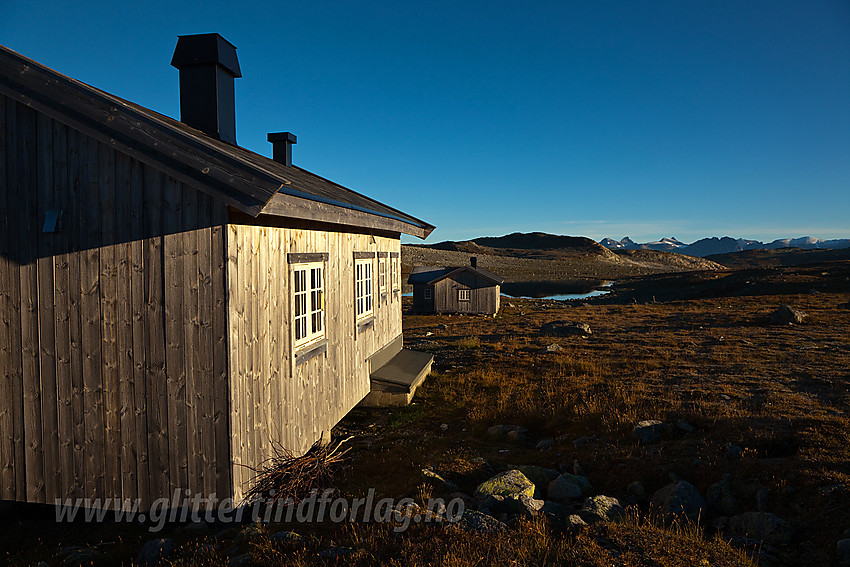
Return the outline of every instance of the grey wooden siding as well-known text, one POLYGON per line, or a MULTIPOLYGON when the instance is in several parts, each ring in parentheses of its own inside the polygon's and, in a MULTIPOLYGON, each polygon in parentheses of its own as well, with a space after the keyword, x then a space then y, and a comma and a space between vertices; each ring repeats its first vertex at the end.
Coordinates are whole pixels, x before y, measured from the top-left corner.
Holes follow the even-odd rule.
POLYGON ((377 252, 400 252, 400 239, 344 232, 230 224, 227 236, 230 328, 232 449, 234 489, 237 498, 242 496, 253 474, 244 465, 255 467, 274 454, 276 444, 280 444, 297 454, 303 453, 360 401, 370 390, 368 357, 401 334, 401 299, 399 294, 388 294, 387 301, 379 301, 377 252), (325 269, 325 306, 327 351, 295 366, 291 328, 292 302, 288 253, 328 253, 325 269), (374 323, 361 329, 356 322, 354 264, 357 252, 372 252, 374 323))
POLYGON ((28 107, 0 95, 0 407, 0 499, 53 503, 55 498, 80 497, 143 498, 143 506, 177 488, 228 495, 232 486, 229 444, 225 288, 225 207, 210 197, 28 107), (45 216, 50 209, 62 210, 59 232, 42 233, 45 216))
POLYGON ((499 307, 499 286, 473 273, 466 271, 462 271, 458 274, 442 279, 434 284, 434 311, 438 313, 448 313, 493 314, 497 312, 499 307), (470 301, 458 301, 458 290, 470 290, 470 301))

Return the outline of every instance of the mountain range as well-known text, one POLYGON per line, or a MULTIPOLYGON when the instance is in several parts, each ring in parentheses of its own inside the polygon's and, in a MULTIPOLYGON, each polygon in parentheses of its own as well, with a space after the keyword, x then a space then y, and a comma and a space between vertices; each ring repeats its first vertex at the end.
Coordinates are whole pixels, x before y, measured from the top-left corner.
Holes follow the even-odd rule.
POLYGON ((624 250, 645 249, 672 252, 701 257, 718 254, 760 249, 798 248, 807 249, 838 249, 850 247, 850 239, 843 239, 825 240, 808 236, 799 238, 790 238, 780 239, 767 243, 759 241, 739 238, 735 239, 727 236, 720 238, 716 237, 704 238, 690 244, 686 244, 674 238, 663 238, 659 241, 644 243, 636 243, 627 236, 618 241, 610 238, 605 238, 600 241, 601 245, 611 250, 624 250))

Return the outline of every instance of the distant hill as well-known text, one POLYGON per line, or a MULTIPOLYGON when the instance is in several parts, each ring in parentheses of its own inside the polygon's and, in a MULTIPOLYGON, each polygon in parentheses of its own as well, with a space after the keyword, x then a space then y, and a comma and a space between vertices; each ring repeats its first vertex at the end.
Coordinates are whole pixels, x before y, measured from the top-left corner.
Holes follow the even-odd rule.
POLYGON ((636 243, 627 236, 618 241, 606 237, 600 241, 601 245, 611 250, 634 250, 639 249, 664 251, 703 257, 719 254, 726 254, 751 250, 791 248, 812 249, 837 249, 850 248, 850 239, 825 240, 808 236, 799 238, 790 238, 780 239, 767 243, 759 241, 725 236, 721 238, 716 237, 704 238, 690 244, 685 244, 674 238, 664 238, 659 241, 644 243, 636 243))
POLYGON ((466 241, 447 241, 431 245, 422 245, 434 249, 486 254, 500 253, 505 250, 546 251, 558 251, 566 253, 592 253, 606 255, 607 251, 605 247, 591 239, 582 237, 556 235, 539 232, 531 233, 514 233, 499 237, 481 237, 466 241))

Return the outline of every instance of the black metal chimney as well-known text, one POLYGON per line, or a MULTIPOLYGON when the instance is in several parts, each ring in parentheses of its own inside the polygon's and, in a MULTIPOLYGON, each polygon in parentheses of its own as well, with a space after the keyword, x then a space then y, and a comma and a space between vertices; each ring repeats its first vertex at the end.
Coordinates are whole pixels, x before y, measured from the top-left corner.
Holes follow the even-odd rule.
POLYGON ((236 144, 234 79, 242 76, 236 54, 236 48, 226 40, 216 33, 179 36, 171 63, 179 72, 180 94, 180 116, 182 122, 220 140, 236 144))
POLYGON ((289 132, 281 132, 277 133, 268 133, 267 140, 273 144, 273 157, 274 161, 281 163, 288 167, 292 167, 292 145, 297 144, 297 137, 293 134, 289 132))
POLYGON ((470 259, 470 263, 472 268, 477 268, 477 257, 473 256, 470 259))

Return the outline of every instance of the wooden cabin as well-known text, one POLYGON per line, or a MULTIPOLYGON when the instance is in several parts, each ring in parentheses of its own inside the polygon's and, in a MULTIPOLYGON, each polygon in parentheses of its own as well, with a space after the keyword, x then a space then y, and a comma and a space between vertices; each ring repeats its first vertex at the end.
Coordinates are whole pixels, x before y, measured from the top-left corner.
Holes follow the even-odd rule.
POLYGON ((177 490, 240 500, 256 466, 272 455, 278 443, 297 454, 306 451, 371 391, 371 375, 395 364, 410 374, 427 374, 432 357, 402 350, 400 234, 427 237, 433 226, 291 164, 292 134, 271 134, 275 160, 236 146, 233 81, 241 75, 234 47, 215 33, 179 38, 172 63, 180 71, 181 122, 69 78, 0 45, 0 500, 54 503, 56 498, 140 498, 143 508, 177 490))
POLYGON ((413 287, 413 311, 419 313, 457 313, 495 315, 499 311, 500 301, 500 287, 504 279, 477 266, 477 257, 472 257, 469 266, 448 267, 414 266, 407 280, 413 287))

